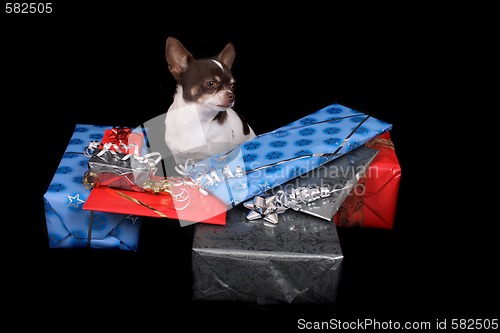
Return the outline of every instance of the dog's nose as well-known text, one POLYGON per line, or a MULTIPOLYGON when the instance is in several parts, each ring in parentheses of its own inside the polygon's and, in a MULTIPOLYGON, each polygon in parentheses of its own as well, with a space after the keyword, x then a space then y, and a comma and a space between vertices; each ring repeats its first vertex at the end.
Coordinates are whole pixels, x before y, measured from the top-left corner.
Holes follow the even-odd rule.
POLYGON ((226 94, 226 98, 230 100, 230 101, 234 101, 235 97, 235 94, 231 92, 227 92, 226 94))

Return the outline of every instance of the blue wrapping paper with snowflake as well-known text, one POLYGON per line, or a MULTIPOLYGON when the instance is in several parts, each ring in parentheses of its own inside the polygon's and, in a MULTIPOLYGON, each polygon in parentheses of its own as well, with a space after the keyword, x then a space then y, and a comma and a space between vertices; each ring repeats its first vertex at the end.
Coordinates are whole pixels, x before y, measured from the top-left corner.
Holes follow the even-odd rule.
POLYGON ((113 126, 102 126, 78 124, 75 129, 54 176, 44 196, 46 224, 49 240, 49 247, 54 248, 98 248, 105 249, 136 250, 138 242, 141 221, 139 217, 130 215, 83 210, 82 207, 90 193, 90 189, 84 188, 83 181, 84 174, 88 169, 89 156, 85 152, 91 141, 101 141, 104 131, 113 126))
POLYGON ((392 125, 369 115, 339 104, 332 104, 282 127, 275 130, 258 136, 226 152, 214 155, 204 160, 178 167, 180 173, 196 181, 202 190, 206 190, 216 196, 228 205, 228 209, 248 200, 290 180, 317 168, 328 162, 333 160, 362 145, 380 134, 391 130, 392 125))

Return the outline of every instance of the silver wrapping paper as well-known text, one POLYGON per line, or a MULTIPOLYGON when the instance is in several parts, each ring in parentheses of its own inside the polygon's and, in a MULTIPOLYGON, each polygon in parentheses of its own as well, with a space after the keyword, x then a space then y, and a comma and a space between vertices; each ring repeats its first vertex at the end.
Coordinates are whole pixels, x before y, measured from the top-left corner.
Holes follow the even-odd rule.
POLYGON ((193 299, 200 301, 238 301, 251 302, 259 304, 303 303, 335 304, 338 284, 340 280, 343 257, 335 224, 294 210, 288 210, 280 215, 280 222, 274 225, 262 220, 250 221, 246 219, 247 209, 239 205, 227 212, 227 222, 225 226, 196 224, 192 252, 193 290, 193 299))
POLYGON ((150 179, 153 174, 157 171, 153 160, 149 161, 135 155, 131 155, 128 159, 123 158, 128 155, 121 152, 104 151, 99 157, 100 149, 96 149, 90 158, 88 164, 88 170, 87 174, 90 174, 93 179, 92 181, 97 183, 97 186, 106 186, 142 192, 145 191, 143 187, 144 183, 150 179))
POLYGON ((321 166, 318 168, 297 177, 280 186, 274 188, 266 192, 266 196, 274 195, 279 189, 289 192, 300 187, 306 187, 317 188, 325 186, 329 189, 331 193, 328 197, 319 199, 306 203, 299 203, 300 208, 299 211, 308 214, 330 221, 340 208, 342 204, 363 175, 380 150, 361 146, 330 162, 321 166))

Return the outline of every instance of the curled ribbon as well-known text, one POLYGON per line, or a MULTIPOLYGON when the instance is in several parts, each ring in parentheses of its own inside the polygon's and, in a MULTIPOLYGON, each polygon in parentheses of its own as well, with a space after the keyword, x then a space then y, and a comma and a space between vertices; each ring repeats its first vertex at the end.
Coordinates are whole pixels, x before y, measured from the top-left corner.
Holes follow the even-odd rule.
POLYGON ((165 178, 150 180, 146 181, 143 185, 143 189, 154 194, 168 194, 172 197, 175 202, 185 202, 185 206, 180 206, 176 205, 173 207, 177 210, 182 210, 188 207, 190 200, 190 193, 185 188, 181 188, 177 191, 174 190, 173 186, 179 186, 178 184, 172 183, 169 179, 165 178))
POLYGON ((181 177, 177 182, 180 186, 183 184, 197 189, 204 195, 208 195, 208 192, 204 189, 202 185, 202 181, 208 182, 208 185, 213 185, 222 182, 221 178, 218 176, 216 170, 212 169, 208 172, 205 170, 201 172, 195 170, 194 166, 195 164, 193 159, 187 159, 183 165, 175 166, 175 169, 181 177))
POLYGON ((241 166, 236 166, 234 174, 227 165, 220 172, 213 168, 209 169, 206 165, 195 164, 194 159, 187 159, 184 164, 175 166, 175 169, 181 177, 181 182, 192 187, 195 187, 206 196, 209 193, 203 187, 212 186, 222 183, 223 179, 240 178, 244 175, 241 166))
POLYGON ((310 203, 319 199, 326 198, 332 195, 334 192, 344 190, 342 189, 338 189, 330 190, 327 186, 315 187, 308 187, 302 186, 287 192, 280 190, 274 195, 267 197, 256 196, 253 199, 243 203, 243 206, 251 210, 246 217, 249 220, 263 219, 274 224, 278 223, 278 214, 280 214, 291 208, 295 210, 300 210, 300 204, 306 203, 310 203))
POLYGON ((92 140, 86 148, 84 154, 85 156, 90 158, 92 155, 94 150, 98 148, 100 144, 100 142, 96 140, 92 140))
POLYGON ((126 154, 133 155, 139 155, 139 147, 138 145, 133 143, 129 144, 125 144, 124 142, 115 143, 111 142, 106 143, 102 145, 102 150, 112 150, 119 151, 126 154))
POLYGON ((121 157, 117 154, 115 150, 109 149, 112 146, 108 146, 108 144, 105 144, 100 152, 95 155, 103 160, 102 155, 108 152, 113 155, 114 158, 124 161, 130 159, 139 163, 143 164, 147 164, 151 167, 154 167, 161 159, 160 153, 156 152, 152 152, 141 156, 133 153, 129 153, 121 157))

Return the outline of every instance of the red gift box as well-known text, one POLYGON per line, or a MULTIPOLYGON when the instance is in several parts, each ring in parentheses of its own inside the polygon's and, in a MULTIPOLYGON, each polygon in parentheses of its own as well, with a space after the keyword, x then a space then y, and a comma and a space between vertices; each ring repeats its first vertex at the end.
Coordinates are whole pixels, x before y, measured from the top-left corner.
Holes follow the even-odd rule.
POLYGON ((401 174, 401 169, 389 131, 375 138, 366 144, 369 147, 377 149, 380 151, 365 172, 365 174, 359 181, 345 200, 337 213, 334 217, 334 221, 337 226, 344 227, 350 227, 354 226, 372 228, 392 229, 394 224, 401 174))
POLYGON ((113 127, 113 128, 105 130, 102 138, 101 143, 98 148, 119 151, 126 154, 133 154, 140 155, 141 153, 142 145, 144 141, 144 135, 139 132, 133 132, 131 128, 122 126, 118 127, 113 127))

